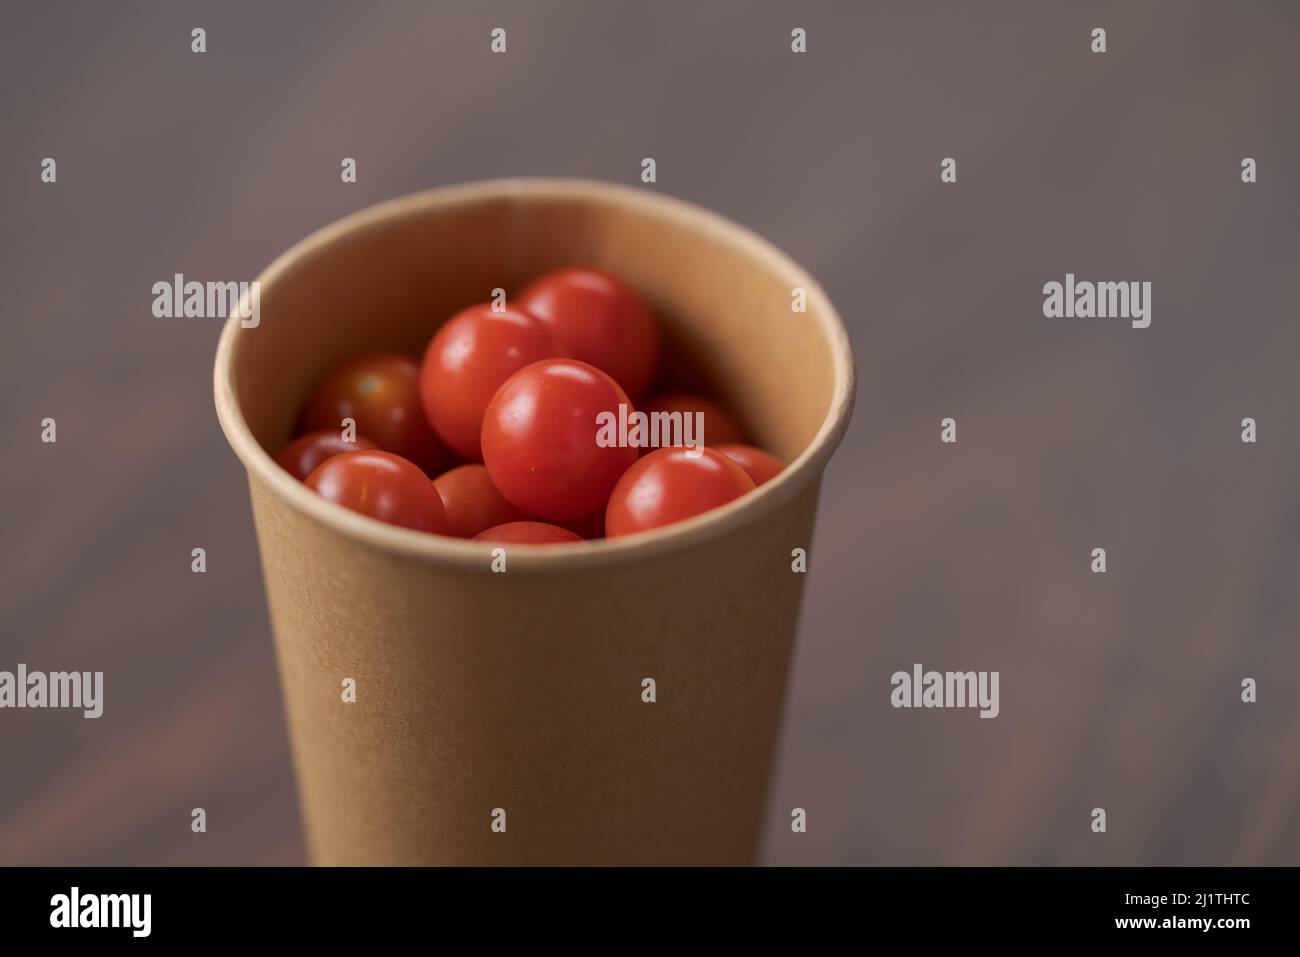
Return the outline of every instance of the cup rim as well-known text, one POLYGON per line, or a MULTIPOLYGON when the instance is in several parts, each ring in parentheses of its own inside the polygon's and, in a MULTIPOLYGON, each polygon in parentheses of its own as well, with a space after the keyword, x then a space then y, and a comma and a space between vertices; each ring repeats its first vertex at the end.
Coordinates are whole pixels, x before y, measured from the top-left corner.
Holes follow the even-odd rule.
MULTIPOLYGON (((508 545, 510 572, 559 571, 627 563, 687 550, 770 514, 817 480, 847 429, 855 393, 855 372, 849 337, 834 306, 818 282, 787 255, 754 232, 710 210, 658 192, 601 181, 563 178, 505 178, 439 187, 383 201, 340 218, 293 244, 256 277, 263 288, 274 282, 296 262, 357 231, 442 206, 467 205, 495 199, 596 199, 631 211, 675 220, 743 250, 789 276, 806 291, 809 306, 831 348, 835 379, 830 408, 812 441, 777 477, 735 501, 680 523, 623 537, 559 545, 508 545)), ((219 422, 230 445, 247 470, 288 506, 345 537, 381 551, 432 563, 481 570, 498 544, 429 534, 381 522, 320 498, 278 465, 252 434, 236 395, 234 370, 241 336, 255 330, 242 330, 237 306, 226 321, 217 347, 214 371, 214 395, 219 422)))

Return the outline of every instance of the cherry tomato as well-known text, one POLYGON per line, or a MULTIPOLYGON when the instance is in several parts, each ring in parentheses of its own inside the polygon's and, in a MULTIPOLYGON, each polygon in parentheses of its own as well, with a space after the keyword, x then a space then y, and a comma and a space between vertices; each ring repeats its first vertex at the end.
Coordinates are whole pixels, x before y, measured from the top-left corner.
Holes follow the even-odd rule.
POLYGON ((350 451, 328 458, 307 477, 306 485, 328 500, 389 524, 440 534, 448 534, 448 526, 443 502, 434 485, 418 467, 397 455, 383 451, 350 451))
MULTIPOLYGON (((637 408, 649 415, 656 412, 681 413, 685 421, 686 416, 692 417, 689 426, 694 441, 698 443, 700 439, 695 420, 695 413, 703 413, 703 443, 711 447, 723 444, 735 444, 744 442, 744 431, 734 416, 718 403, 701 395, 681 392, 659 394, 648 399, 637 408)), ((687 423, 683 421, 683 429, 687 428, 687 423)))
POLYGON ((353 442, 345 442, 339 429, 327 429, 308 433, 294 440, 278 454, 275 461, 300 481, 304 481, 307 477, 320 463, 333 456, 348 451, 376 450, 379 446, 359 434, 353 442))
POLYGON ((582 538, 569 530, 549 523, 526 521, 518 521, 492 527, 474 536, 474 541, 520 544, 545 544, 567 542, 581 542, 582 538))
POLYGON ((487 470, 505 498, 528 514, 556 523, 580 519, 602 507, 622 473, 638 456, 637 448, 597 444, 598 414, 607 413, 617 417, 620 403, 631 407, 627 395, 612 378, 589 364, 572 359, 547 359, 519 370, 501 386, 489 405, 483 422, 482 447, 487 470))
POLYGON ((516 297, 515 304, 536 316, 548 325, 575 358, 590 363, 613 377, 630 396, 640 396, 653 378, 659 357, 660 337, 657 322, 649 307, 639 294, 617 278, 592 268, 566 268, 547 273, 530 284, 516 297))
POLYGON ((784 468, 783 463, 772 455, 756 447, 742 444, 717 445, 717 450, 739 464, 751 478, 756 486, 760 486, 778 475, 784 468))
POLYGON ((738 464, 714 449, 704 447, 698 457, 692 458, 693 450, 674 448, 656 450, 641 458, 624 473, 612 492, 606 512, 606 535, 611 538, 656 528, 685 520, 725 504, 755 488, 754 482, 738 464))
POLYGON ((508 523, 523 521, 528 517, 508 502, 493 483, 485 467, 480 464, 465 464, 452 469, 438 477, 434 483, 445 507, 450 534, 463 538, 472 538, 487 529, 508 523))
POLYGON ((319 386, 306 405, 301 422, 301 431, 339 430, 342 418, 350 417, 355 420, 357 433, 365 435, 381 449, 403 457, 416 464, 432 478, 447 462, 447 452, 426 421, 419 395, 419 366, 409 357, 390 354, 373 354, 349 361, 336 368, 319 386))
POLYGON ((473 461, 481 461, 480 437, 484 413, 494 393, 510 375, 533 362, 563 354, 549 328, 537 318, 516 308, 494 311, 489 303, 464 309, 441 327, 431 341, 420 369, 420 393, 425 414, 440 438, 461 457, 473 461))

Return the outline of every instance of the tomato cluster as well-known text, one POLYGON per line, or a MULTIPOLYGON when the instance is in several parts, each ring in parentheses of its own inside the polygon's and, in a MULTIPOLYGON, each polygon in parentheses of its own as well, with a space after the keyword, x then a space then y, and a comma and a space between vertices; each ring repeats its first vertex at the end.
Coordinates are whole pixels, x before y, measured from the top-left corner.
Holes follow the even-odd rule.
POLYGON ((555 270, 532 282, 507 305, 473 305, 452 317, 434 334, 421 361, 402 355, 375 353, 345 362, 324 379, 302 409, 297 437, 276 457, 281 466, 326 499, 385 522, 432 533, 490 542, 543 544, 628 535, 681 521, 729 502, 776 476, 784 466, 773 455, 745 443, 744 429, 727 409, 705 396, 677 391, 646 396, 658 369, 661 345, 658 323, 646 300, 616 277, 586 267, 555 270), (698 415, 707 447, 663 447, 651 450, 598 440, 599 417, 631 414, 634 408, 663 420, 698 415))

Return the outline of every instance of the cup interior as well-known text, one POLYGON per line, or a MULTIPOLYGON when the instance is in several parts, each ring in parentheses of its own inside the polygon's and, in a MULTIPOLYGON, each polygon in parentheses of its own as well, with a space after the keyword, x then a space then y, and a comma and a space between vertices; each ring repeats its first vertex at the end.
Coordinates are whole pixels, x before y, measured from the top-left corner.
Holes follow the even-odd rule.
MULTIPOLYGON (((582 181, 507 180, 440 189, 384 203, 346 218, 299 243, 260 276, 260 322, 247 329, 232 315, 223 334, 216 373, 218 410, 232 443, 251 470, 276 469, 271 458, 291 437, 300 409, 317 384, 339 362, 368 352, 393 351, 419 357, 439 324, 471 304, 487 301, 498 286, 511 296, 533 278, 556 267, 587 264, 616 274, 646 297, 660 319, 665 352, 656 388, 698 388, 719 398, 741 418, 754 443, 818 475, 845 428, 852 399, 852 361, 846 336, 834 308, 812 277, 765 241, 720 216, 651 191, 582 181)), ((772 485, 798 480, 791 467, 772 485)))

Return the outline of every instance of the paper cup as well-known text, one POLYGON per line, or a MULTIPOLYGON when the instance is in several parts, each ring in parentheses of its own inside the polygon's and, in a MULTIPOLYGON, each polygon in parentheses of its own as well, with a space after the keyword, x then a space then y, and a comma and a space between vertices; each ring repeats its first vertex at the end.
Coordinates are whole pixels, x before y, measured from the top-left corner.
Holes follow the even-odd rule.
POLYGON ((804 581, 794 550, 809 555, 821 473, 847 426, 854 391, 851 350, 836 311, 814 279, 768 243, 715 214, 647 190, 570 180, 505 180, 439 189, 391 201, 345 218, 298 243, 260 275, 260 319, 254 328, 229 318, 216 353, 215 396, 221 426, 247 471, 309 847, 319 864, 744 864, 755 859, 804 581), (341 360, 373 351, 401 351, 418 357, 439 323, 500 287, 510 293, 549 268, 577 264, 603 267, 637 288, 658 311, 675 379, 707 386, 740 413, 755 441, 792 464, 778 478, 742 499, 685 523, 628 538, 566 546, 508 546, 505 573, 492 570, 491 545, 433 536, 376 522, 317 497, 273 462, 311 389, 341 360), (345 678, 355 681, 355 701, 344 701, 345 678))

